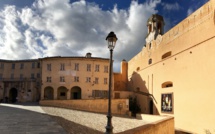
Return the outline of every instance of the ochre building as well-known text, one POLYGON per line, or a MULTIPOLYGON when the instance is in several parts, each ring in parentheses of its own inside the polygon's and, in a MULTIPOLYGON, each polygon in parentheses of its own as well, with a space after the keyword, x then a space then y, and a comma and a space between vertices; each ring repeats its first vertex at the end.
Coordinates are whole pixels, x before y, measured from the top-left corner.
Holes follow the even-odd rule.
POLYGON ((91 53, 87 53, 86 57, 58 57, 42 58, 42 75, 41 98, 42 100, 47 99, 69 100, 72 99, 86 99, 103 98, 107 98, 108 85, 109 67, 109 59, 91 57, 91 53))
POLYGON ((0 60, 0 100, 3 101, 3 100, 7 102, 13 102, 20 101, 18 102, 35 101, 39 101, 40 98, 41 74, 40 60, 34 59, 36 60, 0 60))
POLYGON ((86 99, 107 98, 108 88, 109 66, 109 59, 93 57, 91 57, 91 53, 87 53, 85 57, 48 57, 39 59, 31 60, 0 60, 0 100, 8 102, 21 102, 45 100, 61 100, 82 99, 86 99))
MULTIPOLYGON (((214 133, 215 129, 215 100, 214 102, 215 94, 215 85, 214 87, 215 79, 215 0, 211 0, 197 10, 177 25, 164 34, 163 29, 165 23, 162 16, 158 15, 152 15, 148 20, 146 29, 148 29, 148 34, 146 38, 146 43, 141 51, 125 64, 125 60, 121 69, 128 71, 121 71, 121 78, 127 73, 127 80, 120 80, 120 74, 115 74, 115 91, 117 86, 120 91, 122 91, 125 84, 127 86, 126 90, 139 93, 130 93, 137 96, 141 109, 142 114, 143 113, 159 115, 167 115, 175 117, 175 129, 191 133, 207 133, 209 132, 214 133)), ((117 96, 122 96, 126 92, 118 92, 117 96)))

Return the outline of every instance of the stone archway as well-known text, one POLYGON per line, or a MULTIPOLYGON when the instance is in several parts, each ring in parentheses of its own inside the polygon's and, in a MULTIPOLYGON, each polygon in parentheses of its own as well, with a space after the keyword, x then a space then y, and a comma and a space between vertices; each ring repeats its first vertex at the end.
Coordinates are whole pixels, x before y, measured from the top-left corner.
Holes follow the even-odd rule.
POLYGON ((13 103, 15 103, 17 100, 18 92, 16 88, 11 88, 9 92, 9 100, 13 103))
POLYGON ((54 89, 51 87, 49 86, 45 88, 44 91, 44 99, 47 100, 53 100, 54 98, 54 89))
POLYGON ((57 98, 60 100, 66 100, 67 98, 67 93, 68 89, 66 87, 62 86, 58 88, 57 94, 57 98))
POLYGON ((71 89, 71 99, 81 99, 81 88, 77 86, 73 87, 71 89))

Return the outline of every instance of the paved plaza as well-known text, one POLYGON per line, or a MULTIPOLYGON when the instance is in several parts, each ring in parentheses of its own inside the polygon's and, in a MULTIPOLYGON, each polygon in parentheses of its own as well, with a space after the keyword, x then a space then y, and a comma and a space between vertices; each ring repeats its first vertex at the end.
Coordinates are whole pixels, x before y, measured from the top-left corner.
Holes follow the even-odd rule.
POLYGON ((48 115, 41 109, 41 107, 34 103, 30 103, 22 105, 16 104, 5 104, 1 103, 0 106, 0 133, 3 134, 67 134, 67 132, 57 123, 48 115))
MULTIPOLYGON (((0 134, 103 134, 105 131, 105 127, 107 124, 107 119, 106 114, 95 113, 61 108, 41 106, 35 103, 14 104, 10 104, 0 103, 0 134)), ((144 115, 144 119, 142 120, 131 117, 125 116, 113 116, 112 121, 114 129, 113 130, 114 133, 122 134, 128 130, 131 130, 138 127, 166 118, 166 117, 162 116, 158 116, 144 115)))

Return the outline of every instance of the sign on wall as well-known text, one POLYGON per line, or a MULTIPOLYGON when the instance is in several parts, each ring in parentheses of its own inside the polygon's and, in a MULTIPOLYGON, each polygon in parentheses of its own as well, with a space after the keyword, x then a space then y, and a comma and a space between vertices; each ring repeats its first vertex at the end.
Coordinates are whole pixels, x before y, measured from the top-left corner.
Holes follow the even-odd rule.
POLYGON ((164 93, 166 94, 161 94, 161 112, 164 112, 173 113, 173 93, 164 93))

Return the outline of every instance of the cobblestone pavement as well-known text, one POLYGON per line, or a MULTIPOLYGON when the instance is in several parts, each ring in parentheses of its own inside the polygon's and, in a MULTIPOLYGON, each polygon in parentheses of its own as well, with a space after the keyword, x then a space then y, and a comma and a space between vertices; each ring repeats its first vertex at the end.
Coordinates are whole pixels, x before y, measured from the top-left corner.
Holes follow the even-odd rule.
POLYGON ((1 102, 0 107, 0 134, 67 134, 67 132, 53 119, 42 110, 41 107, 36 104, 30 103, 24 105, 14 104, 2 104, 1 102))
MULTIPOLYGON (((58 122, 60 124, 71 134, 101 134, 105 132, 105 127, 107 124, 107 118, 105 114, 101 114, 74 110, 61 108, 49 107, 42 106, 42 109, 48 114, 54 117, 58 122)), ((112 124, 114 128, 113 131, 114 133, 118 133, 131 129, 141 126, 148 123, 150 123, 153 121, 149 121, 139 120, 135 118, 123 117, 117 116, 113 116, 112 119, 112 124)))
MULTIPOLYGON (((0 104, 0 134, 68 134, 66 133, 73 134, 101 134, 105 132, 105 127, 107 124, 107 118, 105 114, 94 113, 90 112, 80 111, 68 109, 52 107, 41 106, 41 107, 37 104, 24 104, 26 105, 20 104, 0 104)), ((115 133, 122 133, 127 130, 131 129, 153 122, 152 120, 140 120, 133 118, 122 116, 112 116, 112 123, 114 128, 113 131, 115 133)))

